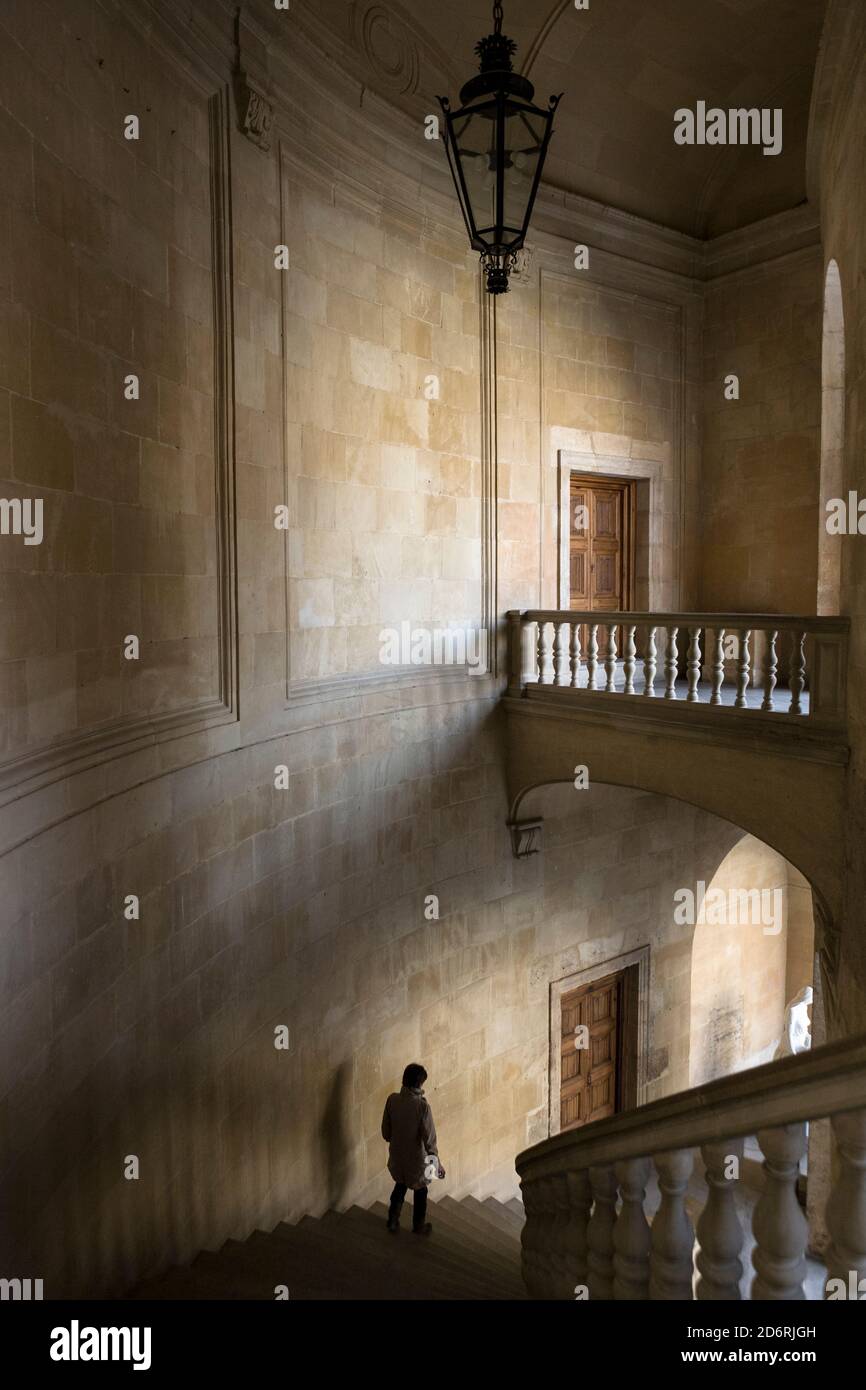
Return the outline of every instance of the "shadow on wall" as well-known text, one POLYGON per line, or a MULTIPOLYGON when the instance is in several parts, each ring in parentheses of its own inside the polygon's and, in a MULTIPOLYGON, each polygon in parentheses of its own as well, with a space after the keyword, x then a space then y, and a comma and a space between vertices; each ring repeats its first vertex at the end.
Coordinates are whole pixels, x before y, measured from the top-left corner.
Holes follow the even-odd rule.
POLYGON ((320 1147, 329 1209, 337 1209, 348 1187, 350 1174, 350 1156, 352 1144, 346 1118, 349 1105, 349 1089, 351 1082, 351 1065, 347 1060, 339 1065, 331 1081, 319 1128, 320 1147))

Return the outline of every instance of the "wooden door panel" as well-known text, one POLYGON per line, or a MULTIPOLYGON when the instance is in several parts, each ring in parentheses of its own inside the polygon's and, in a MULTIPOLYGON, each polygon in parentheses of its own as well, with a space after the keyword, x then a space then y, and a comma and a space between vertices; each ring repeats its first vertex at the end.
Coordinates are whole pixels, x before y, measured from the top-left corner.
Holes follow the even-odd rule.
MULTIPOLYGON (((631 603, 632 573, 633 484, 573 478, 570 491, 571 513, 569 523, 570 604, 572 608, 602 614, 616 611, 626 611, 631 603)), ((607 650, 608 635, 603 626, 599 636, 599 654, 602 662, 607 650)), ((585 655, 588 643, 588 630, 583 624, 579 636, 582 651, 585 655)), ((620 626, 616 634, 618 652, 622 653, 623 633, 620 626)))
POLYGON ((591 539, 595 542, 607 541, 618 545, 622 532, 622 518, 621 514, 622 492, 618 489, 593 488, 591 492, 592 501, 591 512, 591 539))
POLYGON ((618 1092, 619 1036, 618 1032, 619 1004, 623 976, 618 974, 582 987, 562 997, 561 1004, 560 1130, 572 1129, 616 1112, 618 1092), (588 1047, 575 1047, 577 1031, 582 1026, 588 1030, 588 1047))
POLYGON ((585 551, 578 551, 573 549, 570 558, 570 587, 572 607, 577 608, 586 608, 589 603, 590 595, 588 580, 588 557, 585 551))

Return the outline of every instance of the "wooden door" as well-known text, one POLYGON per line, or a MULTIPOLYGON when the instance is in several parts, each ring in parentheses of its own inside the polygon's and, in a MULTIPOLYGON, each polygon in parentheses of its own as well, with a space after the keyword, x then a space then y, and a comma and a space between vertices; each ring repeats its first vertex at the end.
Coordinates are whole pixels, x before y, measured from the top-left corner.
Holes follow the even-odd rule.
POLYGON ((623 985, 623 971, 582 987, 561 996, 561 1011, 560 1132, 615 1114, 621 1107, 621 1024, 623 985))
POLYGON ((570 609, 596 612, 627 611, 633 602, 634 484, 627 481, 572 475, 570 491, 569 554, 570 568, 570 609))

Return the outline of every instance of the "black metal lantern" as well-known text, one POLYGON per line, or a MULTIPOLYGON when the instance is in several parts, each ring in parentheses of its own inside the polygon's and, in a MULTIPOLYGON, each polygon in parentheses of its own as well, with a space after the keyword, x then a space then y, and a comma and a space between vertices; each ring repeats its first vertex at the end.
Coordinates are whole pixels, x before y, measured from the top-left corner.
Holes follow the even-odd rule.
POLYGON ((561 96, 551 96, 547 111, 534 105, 534 87, 527 78, 513 71, 512 59, 518 45, 502 33, 503 9, 498 0, 494 7, 494 33, 480 40, 475 49, 480 58, 480 73, 465 84, 460 95, 461 109, 452 112, 448 98, 439 97, 446 123, 445 143, 451 169, 472 246, 479 252, 487 275, 487 290, 494 294, 505 293, 518 250, 523 248, 553 128, 553 118, 561 96))

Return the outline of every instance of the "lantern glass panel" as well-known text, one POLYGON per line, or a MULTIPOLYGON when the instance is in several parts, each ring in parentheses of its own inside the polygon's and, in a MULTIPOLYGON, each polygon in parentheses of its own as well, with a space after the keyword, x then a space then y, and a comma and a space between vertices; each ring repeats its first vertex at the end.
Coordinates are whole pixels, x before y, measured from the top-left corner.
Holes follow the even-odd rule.
POLYGON ((503 218, 505 227, 504 239, 507 244, 524 234, 537 170, 546 135, 548 116, 509 105, 505 115, 504 194, 503 218))
POLYGON ((496 224, 497 179, 496 174, 496 134, 495 105, 489 104, 455 117, 453 129, 458 156, 465 181, 471 214, 476 231, 487 240, 496 224))

